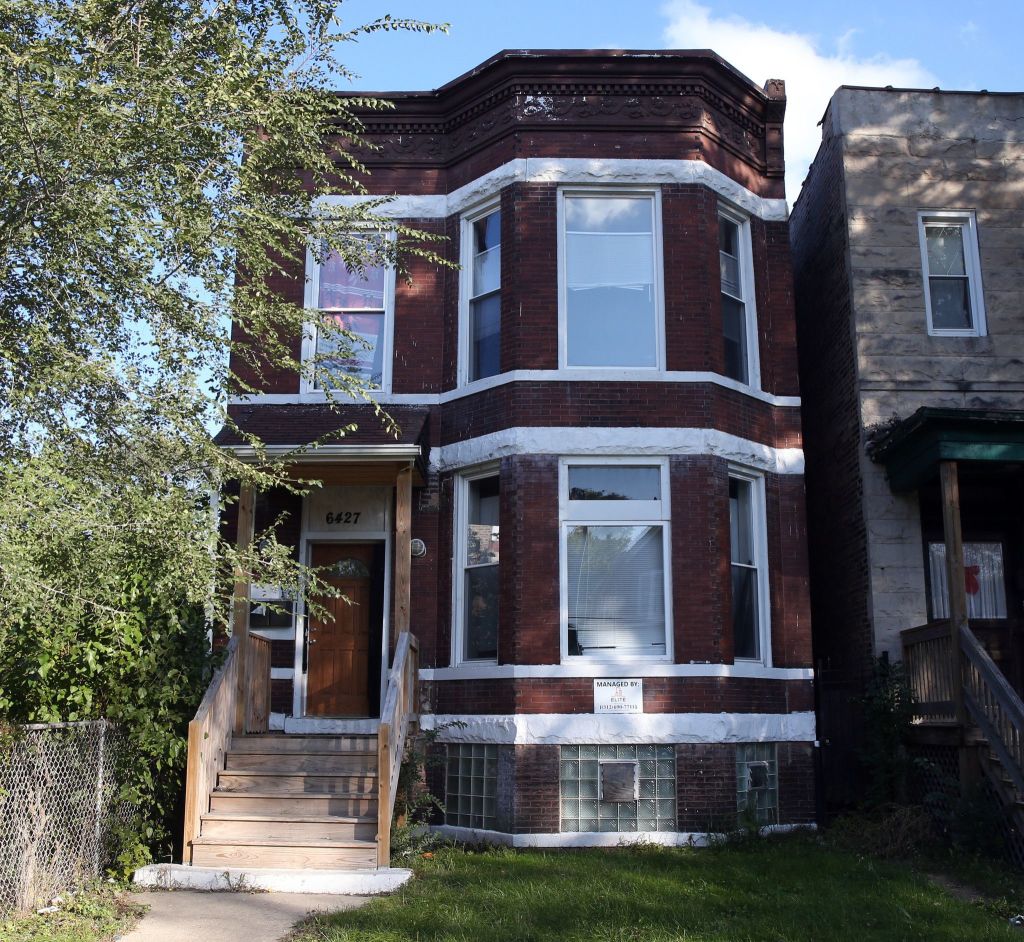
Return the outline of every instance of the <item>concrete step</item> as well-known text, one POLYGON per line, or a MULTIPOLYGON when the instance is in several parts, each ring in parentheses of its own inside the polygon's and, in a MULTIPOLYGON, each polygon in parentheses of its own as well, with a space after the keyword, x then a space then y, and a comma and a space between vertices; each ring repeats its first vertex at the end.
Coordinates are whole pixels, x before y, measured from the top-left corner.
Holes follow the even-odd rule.
POLYGON ((356 841, 376 841, 377 823, 376 816, 350 817, 328 815, 314 816, 306 815, 285 817, 242 812, 210 812, 202 816, 201 837, 222 838, 287 840, 304 843, 308 841, 318 842, 329 841, 351 842, 356 841))
POLYGON ((226 791, 216 788, 211 794, 211 812, 235 812, 245 814, 265 814, 280 818, 318 816, 377 817, 377 795, 375 789, 355 790, 345 793, 306 793, 302 794, 252 790, 240 791, 226 791))
POLYGON ((327 772, 350 773, 357 772, 371 774, 376 773, 377 759, 377 752, 307 752, 303 753, 283 752, 260 753, 256 752, 237 752, 233 750, 226 756, 226 770, 269 770, 281 772, 327 772))
POLYGON ((345 794, 355 792, 376 792, 377 778, 376 773, 358 772, 280 772, 247 769, 219 772, 217 788, 226 791, 256 791, 307 795, 311 793, 345 794))
POLYGON ((192 842, 192 864, 199 867, 301 869, 368 869, 376 867, 377 849, 375 841, 330 841, 308 842, 289 840, 261 840, 199 837, 192 842))
POLYGON ((278 733, 266 734, 251 734, 232 739, 230 751, 234 753, 254 752, 258 753, 273 752, 306 753, 333 753, 353 751, 360 752, 377 752, 377 736, 349 734, 341 735, 297 735, 278 733))

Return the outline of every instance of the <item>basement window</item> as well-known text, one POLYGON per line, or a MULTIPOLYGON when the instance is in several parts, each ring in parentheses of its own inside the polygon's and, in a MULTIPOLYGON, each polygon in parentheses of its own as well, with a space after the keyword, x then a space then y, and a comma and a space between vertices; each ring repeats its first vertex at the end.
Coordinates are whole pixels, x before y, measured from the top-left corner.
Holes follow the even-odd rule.
POLYGON ((759 824, 768 825, 778 823, 778 778, 777 747, 776 743, 749 743, 738 745, 736 755, 737 789, 737 809, 740 814, 750 814, 759 824))
POLYGON ((492 744, 450 744, 447 748, 447 760, 445 818, 447 825, 479 829, 494 830, 496 821, 497 746, 492 744))

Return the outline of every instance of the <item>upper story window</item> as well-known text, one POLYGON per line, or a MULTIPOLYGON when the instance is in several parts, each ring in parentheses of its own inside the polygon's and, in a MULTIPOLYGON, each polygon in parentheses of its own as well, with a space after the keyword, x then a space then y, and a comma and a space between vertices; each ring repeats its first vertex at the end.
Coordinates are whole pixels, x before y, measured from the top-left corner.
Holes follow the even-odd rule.
POLYGON ((369 387, 386 391, 390 384, 390 358, 394 289, 393 269, 383 264, 367 264, 361 269, 349 268, 339 253, 331 252, 323 262, 318 263, 310 251, 307 286, 307 306, 327 313, 335 330, 311 329, 304 343, 303 359, 308 359, 315 354, 321 357, 321 375, 308 382, 307 389, 323 389, 330 381, 330 377, 344 374, 354 377, 369 387))
POLYGON ((463 290, 460 373, 463 382, 470 382, 500 373, 501 269, 501 211, 493 204, 463 219, 462 232, 462 280, 463 290))
POLYGON ((719 216, 719 251, 725 375, 744 384, 757 387, 759 382, 756 318, 753 293, 753 269, 749 221, 729 212, 721 212, 719 216))
POLYGON ((572 459, 563 462, 561 473, 561 524, 563 655, 611 659, 670 656, 669 613, 667 462, 607 459, 599 463, 572 459))
POLYGON ((561 322, 561 364, 570 367, 664 368, 660 219, 660 201, 658 191, 615 190, 611 191, 564 191, 560 192, 561 322))
POLYGON ((729 479, 730 557, 734 660, 770 661, 767 550, 765 529, 764 484, 763 476, 731 469, 729 479))
POLYGON ((976 224, 974 212, 952 212, 919 213, 919 233, 925 288, 925 298, 928 333, 940 336, 983 336, 986 332, 976 224))
POLYGON ((497 661, 500 585, 499 579, 500 551, 500 477, 492 470, 457 479, 456 532, 456 562, 454 602, 455 620, 455 661, 497 661))

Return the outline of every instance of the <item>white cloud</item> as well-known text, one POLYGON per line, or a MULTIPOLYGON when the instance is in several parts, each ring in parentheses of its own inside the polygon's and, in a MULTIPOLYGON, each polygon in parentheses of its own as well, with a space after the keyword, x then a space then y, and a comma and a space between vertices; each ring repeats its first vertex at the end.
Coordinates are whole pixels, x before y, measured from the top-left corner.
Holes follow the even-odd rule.
POLYGON ((692 0, 674 0, 662 9, 670 21, 665 30, 666 43, 673 48, 710 48, 761 86, 769 77, 786 80, 787 106, 784 132, 787 169, 786 180, 787 197, 792 205, 820 142, 820 130, 817 126, 835 89, 841 85, 916 87, 934 87, 938 80, 917 59, 894 59, 882 53, 858 57, 851 49, 855 33, 849 30, 836 37, 834 53, 821 52, 816 37, 796 32, 787 32, 735 16, 716 16, 710 8, 692 0))

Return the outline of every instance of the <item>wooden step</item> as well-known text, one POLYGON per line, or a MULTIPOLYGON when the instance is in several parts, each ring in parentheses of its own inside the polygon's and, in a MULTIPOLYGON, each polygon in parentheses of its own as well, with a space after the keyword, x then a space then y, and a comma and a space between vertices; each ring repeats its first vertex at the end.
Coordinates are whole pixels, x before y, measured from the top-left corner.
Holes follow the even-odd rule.
POLYGON ((287 840, 299 843, 331 841, 351 842, 356 841, 376 841, 377 821, 375 816, 349 817, 327 815, 317 816, 276 816, 239 812, 210 812, 202 816, 200 833, 202 837, 252 839, 264 840, 268 839, 287 840))
POLYGON ((374 774, 377 769, 377 752, 359 752, 351 751, 342 753, 318 752, 295 753, 291 752, 272 752, 268 753, 250 752, 237 753, 233 750, 226 756, 226 770, 271 770, 281 772, 326 772, 374 774))
POLYGON ((219 772, 217 788, 227 791, 244 791, 249 790, 265 792, 308 794, 317 793, 344 794, 354 792, 376 791, 377 778, 375 773, 359 772, 277 772, 266 770, 235 770, 219 772))
POLYGON ((346 817, 368 816, 375 817, 377 812, 377 793, 374 789, 344 793, 307 793, 301 794, 251 790, 241 791, 226 791, 216 788, 211 794, 211 812, 235 812, 247 814, 266 814, 281 818, 293 816, 297 817, 335 815, 346 817))
POLYGON ((338 841, 298 842, 290 840, 259 840, 197 837, 192 843, 192 864, 196 866, 234 868, 325 869, 376 869, 377 849, 375 841, 338 841))
POLYGON ((377 736, 373 734, 317 735, 253 734, 232 739, 230 751, 234 753, 244 753, 251 752, 260 753, 271 752, 306 753, 372 752, 376 755, 377 747, 377 736))

